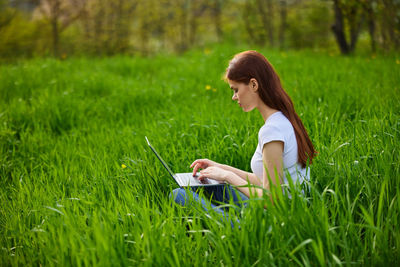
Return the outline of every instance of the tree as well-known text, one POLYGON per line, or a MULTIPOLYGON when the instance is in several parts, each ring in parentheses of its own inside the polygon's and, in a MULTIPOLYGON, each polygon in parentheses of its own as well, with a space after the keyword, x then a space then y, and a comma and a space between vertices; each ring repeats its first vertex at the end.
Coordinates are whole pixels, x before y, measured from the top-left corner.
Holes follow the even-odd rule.
POLYGON ((264 28, 267 34, 269 41, 270 47, 274 46, 274 33, 273 26, 274 28, 273 22, 274 16, 272 0, 265 0, 267 1, 260 0, 256 0, 257 4, 258 11, 264 28), (264 5, 264 4, 266 4, 266 11, 264 5))
POLYGON ((83 41, 83 46, 85 50, 99 55, 106 54, 124 53, 128 51, 130 47, 130 43, 132 24, 134 20, 134 11, 136 10, 138 2, 130 0, 88 0, 82 15, 79 20, 81 23, 85 37, 83 41))
POLYGON ((334 23, 331 28, 334 34, 342 54, 348 54, 354 51, 360 32, 363 19, 361 6, 359 2, 355 1, 347 0, 333 0, 334 6, 333 4, 334 9, 335 19, 334 23), (349 28, 350 40, 346 37, 345 31, 346 26, 349 28), (347 26, 345 24, 347 21, 347 26))
POLYGON ((279 47, 283 48, 285 44, 285 33, 287 25, 287 4, 286 0, 280 0, 280 15, 281 19, 279 27, 279 47))
POLYGON ((86 0, 41 0, 39 5, 37 9, 38 16, 44 17, 46 21, 50 22, 51 30, 53 53, 56 58, 59 54, 59 44, 60 34, 73 22, 83 13, 86 4, 86 0))
MULTIPOLYGON (((209 7, 207 3, 206 2, 197 0, 198 1, 188 1, 188 6, 189 4, 188 11, 189 28, 188 30, 189 40, 188 45, 192 46, 195 44, 196 40, 197 31, 199 22, 199 18, 203 17, 205 12, 209 7)), ((217 13, 218 11, 213 10, 217 13)))
POLYGON ((368 30, 369 36, 370 34, 371 51, 374 52, 376 51, 376 36, 375 32, 376 26, 376 11, 374 7, 378 4, 376 0, 365 0, 361 2, 361 4, 364 10, 367 22, 368 30))
POLYGON ((371 49, 374 53, 376 50, 376 45, 378 40, 384 49, 389 49, 393 48, 398 49, 400 46, 400 31, 398 30, 400 27, 400 2, 396 0, 362 0, 358 1, 346 0, 333 0, 333 4, 335 17, 335 21, 332 27, 333 32, 342 54, 348 54, 354 51, 362 26, 366 25, 370 37, 371 49), (346 38, 346 31, 349 35, 349 38, 346 38), (378 28, 380 31, 376 32, 378 28))
POLYGON ((1 28, 5 27, 10 24, 13 19, 16 15, 16 10, 8 7, 6 5, 5 0, 0 0, 0 31, 1 29, 1 28))
POLYGON ((222 25, 221 20, 223 8, 224 0, 214 0, 213 6, 212 4, 211 6, 211 15, 213 20, 218 41, 221 41, 223 37, 223 33, 221 23, 222 25))
POLYGON ((379 0, 378 4, 380 20, 380 26, 382 41, 382 46, 386 49, 392 49, 390 48, 399 49, 400 47, 400 1, 396 0, 379 0))

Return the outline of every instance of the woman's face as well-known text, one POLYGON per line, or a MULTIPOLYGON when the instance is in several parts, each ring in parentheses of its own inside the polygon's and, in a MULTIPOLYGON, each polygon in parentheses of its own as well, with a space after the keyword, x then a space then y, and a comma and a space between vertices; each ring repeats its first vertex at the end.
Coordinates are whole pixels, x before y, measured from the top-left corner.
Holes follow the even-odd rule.
POLYGON ((240 106, 243 110, 243 111, 248 112, 252 110, 258 106, 259 100, 260 99, 257 91, 258 89, 258 84, 256 80, 255 79, 251 79, 248 85, 244 83, 237 82, 229 80, 228 81, 229 84, 234 93, 232 99, 232 100, 237 101, 240 106))

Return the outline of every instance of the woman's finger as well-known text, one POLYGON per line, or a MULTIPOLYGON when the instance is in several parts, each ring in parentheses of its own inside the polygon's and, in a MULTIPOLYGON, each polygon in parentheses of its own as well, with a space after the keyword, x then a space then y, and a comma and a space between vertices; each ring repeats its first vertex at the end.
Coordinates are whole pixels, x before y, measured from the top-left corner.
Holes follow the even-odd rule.
POLYGON ((209 171, 208 173, 207 169, 204 169, 200 171, 200 175, 204 175, 202 176, 206 175, 209 175, 209 171))
POLYGON ((195 165, 198 161, 198 159, 194 161, 190 166, 190 168, 193 168, 194 165, 195 167, 195 165))
POLYGON ((208 178, 204 173, 200 173, 200 174, 197 178, 197 179, 202 180, 208 178))
POLYGON ((195 164, 199 164, 202 169, 202 166, 206 164, 205 160, 203 159, 197 159, 191 164, 191 168, 193 166, 195 166, 195 164))
POLYGON ((204 165, 200 163, 197 163, 194 167, 193 172, 193 176, 195 176, 197 172, 200 168, 203 169, 204 169, 204 165))
POLYGON ((197 172, 200 167, 199 168, 199 164, 197 164, 194 166, 193 173, 192 175, 195 176, 197 172))

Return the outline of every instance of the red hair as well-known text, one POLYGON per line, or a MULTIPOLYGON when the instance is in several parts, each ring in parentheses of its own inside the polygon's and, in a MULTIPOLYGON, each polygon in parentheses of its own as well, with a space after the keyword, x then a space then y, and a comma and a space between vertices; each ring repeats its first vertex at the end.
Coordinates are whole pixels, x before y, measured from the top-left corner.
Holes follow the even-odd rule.
POLYGON ((252 78, 257 80, 259 88, 258 93, 262 101, 269 107, 281 111, 291 123, 294 129, 298 147, 298 161, 303 168, 308 164, 312 164, 312 161, 316 154, 313 145, 301 120, 295 111, 293 103, 289 96, 283 89, 278 75, 273 67, 263 55, 255 51, 246 51, 233 56, 235 57, 231 60, 227 69, 225 77, 232 81, 248 84, 252 78))

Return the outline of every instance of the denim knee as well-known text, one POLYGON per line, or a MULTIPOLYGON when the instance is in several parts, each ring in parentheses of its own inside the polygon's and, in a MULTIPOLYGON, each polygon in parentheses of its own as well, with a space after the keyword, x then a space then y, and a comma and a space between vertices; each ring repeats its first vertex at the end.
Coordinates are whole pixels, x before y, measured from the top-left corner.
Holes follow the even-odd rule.
POLYGON ((169 197, 172 198, 177 203, 183 206, 185 205, 186 199, 187 198, 185 189, 181 188, 176 188, 170 193, 169 197))

